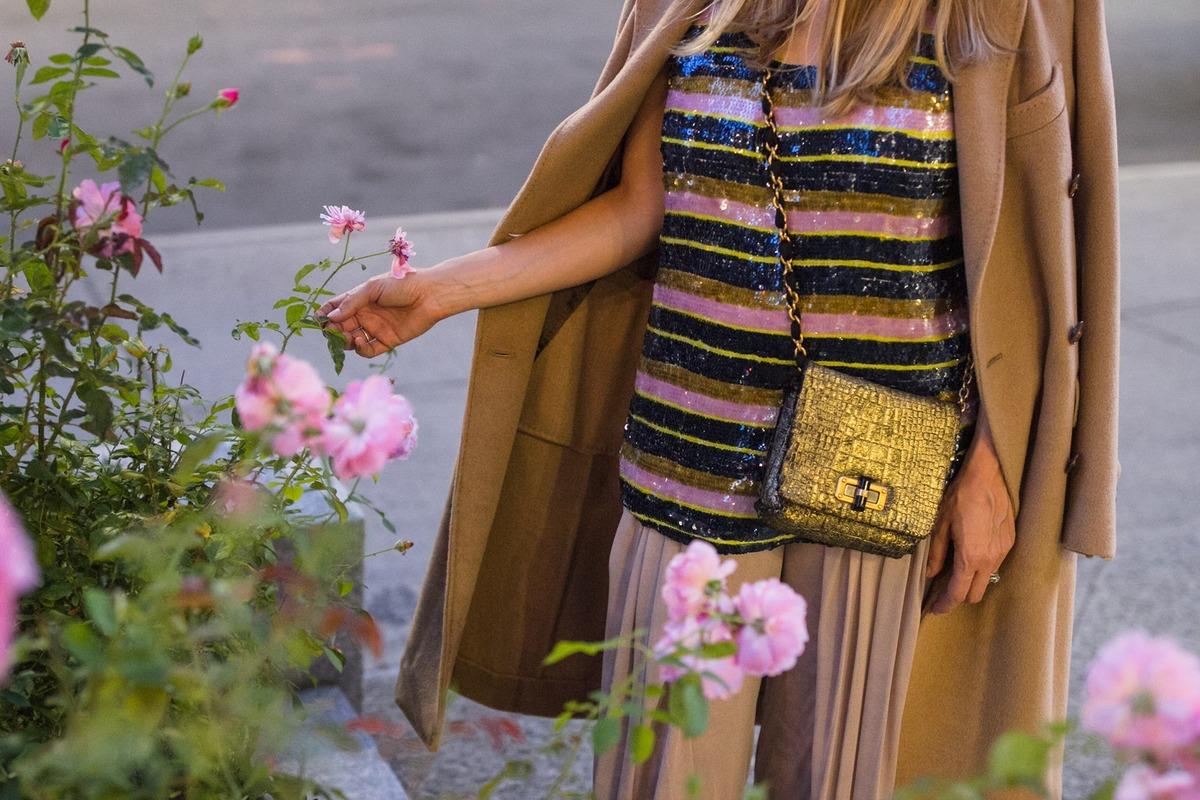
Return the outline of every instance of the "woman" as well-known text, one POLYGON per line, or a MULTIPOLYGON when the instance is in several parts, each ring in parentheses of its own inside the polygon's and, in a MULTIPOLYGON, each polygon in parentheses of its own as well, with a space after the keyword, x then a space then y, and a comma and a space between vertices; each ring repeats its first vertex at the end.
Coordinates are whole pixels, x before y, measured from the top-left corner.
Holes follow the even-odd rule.
MULTIPOLYGON (((969 326, 942 330, 943 339, 968 331, 978 379, 978 427, 944 498, 935 535, 912 558, 887 561, 798 541, 744 551, 735 578, 782 575, 813 601, 814 642, 799 668, 767 684, 756 709, 753 686, 719 707, 710 737, 661 743, 650 770, 601 759, 596 769, 598 793, 666 796, 695 767, 715 797, 744 778, 753 720, 763 723, 756 773, 790 796, 872 797, 920 774, 964 775, 982 768, 987 747, 1000 731, 1064 715, 1076 554, 1113 556, 1117 326, 1116 151, 1111 79, 1101 4, 1018 0, 943 2, 937 13, 974 21, 984 57, 957 70, 952 102, 961 234, 961 293, 947 280, 942 302, 969 308, 969 326)), ((383 275, 333 299, 323 310, 368 358, 411 339, 448 314, 481 308, 459 463, 397 687, 397 699, 431 749, 438 746, 446 685, 497 708, 551 715, 630 665, 574 659, 543 669, 539 661, 557 639, 596 639, 658 618, 653 597, 662 562, 687 536, 637 512, 636 486, 651 460, 635 464, 638 437, 624 428, 648 386, 645 356, 665 262, 664 127, 672 52, 709 4, 699 1, 628 0, 622 13, 614 48, 590 102, 558 126, 487 248, 396 280, 383 275)), ((949 17, 923 16, 924 3, 831 3, 781 3, 771 30, 770 3, 742 3, 781 66, 815 64, 841 28, 870 8, 900 8, 859 31, 860 52, 887 53, 862 44, 865 31, 885 42, 906 25, 944 31, 949 17)), ((1047 780, 1056 792, 1061 766, 1056 753, 1047 780)), ((846 80, 872 75, 867 61, 846 80)))

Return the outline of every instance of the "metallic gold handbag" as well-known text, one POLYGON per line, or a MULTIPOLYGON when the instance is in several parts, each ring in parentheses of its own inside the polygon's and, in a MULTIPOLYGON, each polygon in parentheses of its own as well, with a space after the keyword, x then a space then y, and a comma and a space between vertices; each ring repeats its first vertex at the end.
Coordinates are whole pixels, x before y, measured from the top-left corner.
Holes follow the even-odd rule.
POLYGON ((795 337, 798 374, 784 392, 776 426, 769 445, 761 491, 755 505, 759 518, 776 530, 797 535, 801 539, 895 557, 911 554, 920 540, 931 533, 958 444, 960 412, 965 412, 973 365, 969 355, 957 403, 908 393, 808 361, 800 328, 799 296, 790 280, 795 243, 787 229, 783 198, 783 183, 776 160, 779 141, 768 84, 771 70, 765 69, 761 94, 767 128, 761 131, 773 190, 780 255, 795 337))

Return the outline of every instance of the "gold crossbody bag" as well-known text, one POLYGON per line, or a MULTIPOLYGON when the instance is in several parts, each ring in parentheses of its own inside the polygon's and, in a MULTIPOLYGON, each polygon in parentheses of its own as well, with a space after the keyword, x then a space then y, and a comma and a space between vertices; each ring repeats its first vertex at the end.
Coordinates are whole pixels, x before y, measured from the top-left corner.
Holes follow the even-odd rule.
POLYGON ((901 391, 808 361, 798 317, 800 298, 791 280, 795 243, 787 228, 777 150, 780 141, 767 85, 772 71, 765 69, 760 97, 767 124, 762 136, 773 192, 780 258, 793 326, 798 373, 785 389, 775 429, 769 445, 760 495, 755 502, 759 518, 776 530, 797 535, 801 539, 895 557, 911 554, 920 540, 931 533, 957 447, 960 413, 965 412, 973 364, 969 355, 957 403, 901 391))

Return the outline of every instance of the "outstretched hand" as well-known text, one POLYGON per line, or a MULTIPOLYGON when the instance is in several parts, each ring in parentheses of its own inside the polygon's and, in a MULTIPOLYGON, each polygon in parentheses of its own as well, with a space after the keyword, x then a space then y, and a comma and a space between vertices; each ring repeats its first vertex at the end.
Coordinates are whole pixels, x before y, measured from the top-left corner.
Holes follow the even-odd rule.
POLYGON ((398 278, 385 274, 374 276, 348 291, 331 298, 319 308, 317 314, 323 328, 339 330, 346 338, 346 350, 353 349, 362 357, 373 358, 419 336, 443 317, 430 302, 425 282, 417 271, 398 278))
POLYGON ((965 602, 977 603, 984 597, 991 573, 996 572, 1015 542, 1015 517, 988 426, 981 412, 977 433, 961 467, 942 498, 931 539, 925 576, 931 579, 944 569, 949 545, 953 542, 953 561, 950 575, 933 594, 929 607, 932 613, 946 613, 965 602))

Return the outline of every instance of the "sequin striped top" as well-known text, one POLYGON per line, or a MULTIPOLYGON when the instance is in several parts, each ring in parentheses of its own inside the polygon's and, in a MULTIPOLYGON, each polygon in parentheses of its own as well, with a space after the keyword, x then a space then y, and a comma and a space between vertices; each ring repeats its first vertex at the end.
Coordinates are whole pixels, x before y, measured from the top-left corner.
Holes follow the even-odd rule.
MULTIPOLYGON (((668 59, 669 86, 661 136, 666 209, 659 242, 659 267, 619 458, 621 502, 641 523, 677 540, 705 539, 725 554, 767 549, 798 539, 761 524, 754 509, 783 387, 796 368, 765 159, 756 148, 756 130, 765 125, 758 93, 762 75, 742 59, 753 41, 743 32, 725 32, 705 53, 668 59)), ((873 101, 839 117, 824 118, 809 105, 816 67, 773 62, 773 96, 782 143, 787 222, 799 248, 792 264, 800 279, 801 323, 809 358, 836 369, 917 394, 956 398, 969 350, 966 289, 959 220, 951 87, 933 60, 932 17, 927 17, 904 84, 879 89, 873 101)), ((960 422, 964 435, 947 481, 957 472, 974 427, 977 402, 974 390, 960 422)))

